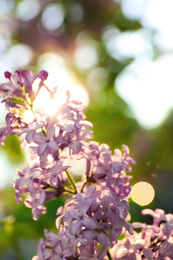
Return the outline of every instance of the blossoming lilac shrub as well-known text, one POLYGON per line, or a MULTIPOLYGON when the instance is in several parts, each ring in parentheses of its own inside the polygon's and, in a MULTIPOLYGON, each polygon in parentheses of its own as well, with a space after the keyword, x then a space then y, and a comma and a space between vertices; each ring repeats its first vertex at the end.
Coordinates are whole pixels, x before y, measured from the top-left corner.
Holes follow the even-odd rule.
POLYGON ((173 223, 173 218, 171 214, 164 214, 163 210, 150 211, 143 211, 143 214, 151 214, 154 219, 153 226, 140 223, 129 224, 129 205, 128 200, 131 190, 131 176, 125 174, 131 172, 131 165, 135 165, 135 161, 131 157, 127 146, 123 144, 122 151, 115 149, 113 156, 107 144, 99 144, 92 140, 92 124, 85 120, 84 107, 80 102, 72 100, 67 90, 66 101, 51 115, 40 109, 35 109, 34 103, 39 95, 42 88, 46 89, 51 101, 58 92, 58 88, 49 89, 45 83, 49 73, 42 70, 38 74, 34 74, 29 70, 16 71, 13 75, 9 72, 5 72, 5 77, 10 81, 0 85, 0 93, 7 110, 6 125, 0 126, 0 142, 2 147, 8 135, 19 135, 22 147, 30 152, 33 165, 25 164, 22 169, 18 171, 18 177, 14 181, 14 186, 16 193, 16 202, 20 203, 23 197, 26 206, 31 208, 34 220, 38 220, 41 214, 46 214, 45 202, 55 199, 66 194, 70 195, 64 206, 57 209, 58 216, 56 220, 57 234, 45 230, 45 239, 40 239, 37 250, 37 254, 32 260, 52 260, 123 259, 173 259, 173 223), (69 169, 74 165, 75 160, 86 159, 85 173, 82 177, 80 182, 75 183, 69 169), (33 118, 29 123, 25 120, 24 113, 27 109, 31 111, 33 118), (132 231, 136 228, 140 228, 141 232, 132 231), (119 239, 119 235, 125 235, 124 239, 119 239), (36 80, 38 83, 35 88, 36 80))

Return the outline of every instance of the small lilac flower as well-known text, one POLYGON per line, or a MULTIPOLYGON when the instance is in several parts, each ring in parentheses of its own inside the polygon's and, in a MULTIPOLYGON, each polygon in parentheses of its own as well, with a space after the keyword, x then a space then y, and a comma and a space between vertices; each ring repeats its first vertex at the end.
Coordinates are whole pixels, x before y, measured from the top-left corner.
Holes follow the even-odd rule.
POLYGON ((44 201, 45 201, 46 195, 43 189, 41 189, 40 185, 35 183, 29 182, 28 185, 28 190, 30 193, 30 195, 28 195, 26 200, 24 202, 27 207, 32 208, 33 219, 36 220, 38 220, 40 216, 41 213, 44 214, 46 213, 46 209, 43 205, 44 201))
POLYGON ((39 133, 43 128, 44 126, 45 128, 45 122, 41 121, 38 122, 35 118, 34 120, 27 125, 27 127, 22 128, 20 132, 18 133, 21 135, 25 133, 26 133, 26 134, 25 138, 28 144, 31 144, 29 143, 33 142, 34 138, 34 132, 35 134, 38 130, 39 128, 39 133))
POLYGON ((8 136, 8 132, 7 127, 6 125, 1 125, 0 128, 0 144, 3 148, 4 144, 4 142, 5 142, 8 136))
POLYGON ((20 172, 19 170, 18 173, 19 177, 20 175, 19 184, 21 187, 27 184, 31 181, 34 181, 34 179, 38 178, 42 173, 40 169, 37 168, 37 166, 34 166, 30 168, 28 164, 25 164, 20 172))
POLYGON ((115 149, 114 152, 114 154, 112 166, 112 172, 114 173, 121 172, 119 171, 124 170, 128 172, 131 172, 131 167, 127 164, 131 163, 129 164, 135 165, 136 163, 134 159, 129 155, 129 148, 125 145, 123 145, 123 149, 122 149, 124 153, 123 156, 120 150, 119 149, 115 149))
POLYGON ((32 260, 47 260, 51 259, 51 254, 52 256, 53 252, 51 249, 47 248, 46 243, 43 239, 40 239, 37 249, 37 255, 32 258, 32 260))
POLYGON ((49 149, 51 153, 51 150, 55 151, 59 148, 57 143, 56 143, 54 139, 55 133, 55 127, 52 125, 48 126, 48 127, 46 131, 46 137, 42 132, 38 133, 34 133, 33 136, 33 138, 34 142, 38 144, 37 152, 40 157, 46 150, 47 149, 49 149))
POLYGON ((66 170, 71 166, 69 165, 63 165, 64 161, 62 159, 57 161, 55 161, 51 166, 50 164, 50 168, 47 169, 47 175, 49 179, 50 186, 55 187, 62 186, 62 172, 66 170))
POLYGON ((6 71, 4 74, 5 78, 6 78, 10 79, 12 74, 10 72, 6 71))
MULTIPOLYGON (((145 240, 141 239, 138 240, 133 243, 127 238, 119 245, 122 245, 119 250, 118 249, 115 255, 115 259, 141 259, 140 256, 140 251, 138 250, 141 250, 145 244, 145 240)), ((152 260, 152 258, 151 258, 147 260, 152 260)))
POLYGON ((45 81, 46 80, 48 76, 48 72, 44 70, 41 70, 39 73, 39 78, 43 81, 45 81))
POLYGON ((103 259, 107 252, 107 247, 102 246, 100 250, 99 250, 96 248, 94 248, 94 245, 89 246, 81 245, 80 248, 81 259, 84 260, 98 260, 103 259))
MULTIPOLYGON (((23 98, 21 99, 26 100, 25 96, 24 96, 20 90, 21 86, 18 82, 19 77, 17 73, 16 73, 12 75, 11 75, 10 79, 10 83, 6 83, 0 84, 0 93, 4 93, 5 97, 5 101, 6 100, 12 97, 12 96, 16 98, 16 97, 23 98)), ((9 74, 8 75, 9 77, 9 74)))

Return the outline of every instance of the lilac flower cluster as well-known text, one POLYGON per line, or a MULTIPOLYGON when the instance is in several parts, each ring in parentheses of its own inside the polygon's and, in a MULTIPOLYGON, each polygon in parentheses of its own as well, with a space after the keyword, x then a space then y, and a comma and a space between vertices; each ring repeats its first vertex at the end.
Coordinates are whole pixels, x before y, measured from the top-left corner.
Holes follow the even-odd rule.
POLYGON ((69 195, 64 206, 57 209, 58 216, 56 220, 57 234, 45 230, 45 239, 40 239, 37 250, 37 254, 32 260, 55 260, 120 259, 168 259, 172 253, 172 215, 165 215, 163 211, 148 211, 143 213, 151 214, 154 218, 154 223, 150 226, 138 223, 129 224, 129 205, 128 200, 131 190, 131 176, 127 175, 132 170, 130 165, 137 164, 130 155, 128 147, 124 144, 121 151, 115 148, 113 156, 108 145, 98 143, 92 140, 92 124, 85 120, 84 107, 81 102, 71 100, 70 92, 66 92, 66 101, 51 115, 40 109, 35 109, 34 104, 42 88, 46 89, 51 100, 58 92, 58 88, 49 89, 45 83, 49 73, 43 70, 34 75, 30 70, 23 70, 13 73, 5 72, 5 77, 10 81, 0 85, 0 94, 7 109, 6 124, 0 127, 0 142, 2 147, 8 135, 17 134, 21 142, 21 147, 28 150, 31 156, 32 165, 26 164, 18 172, 18 177, 14 181, 14 186, 16 193, 16 202, 20 203, 23 197, 26 206, 32 209, 33 219, 38 220, 41 214, 46 214, 45 202, 55 199, 65 194, 69 195), (71 168, 77 160, 85 159, 85 171, 80 182, 75 182, 70 173, 71 168), (25 121, 24 113, 27 109, 31 111, 33 118, 29 123, 25 121), (136 227, 143 229, 139 234, 132 230, 136 227), (126 239, 118 240, 118 237, 122 234, 126 235, 126 239), (159 223, 165 221, 164 225, 159 223))
POLYGON ((45 114, 41 111, 33 111, 34 100, 42 87, 46 87, 51 97, 52 92, 44 83, 44 81, 47 77, 47 72, 42 71, 35 75, 30 71, 17 71, 15 74, 5 73, 11 82, 0 85, 0 93, 6 98, 1 102, 4 102, 7 109, 6 122, 6 126, 2 126, 0 134, 1 138, 1 144, 3 144, 9 134, 16 134, 23 137, 21 139, 23 147, 27 146, 34 160, 34 164, 30 167, 26 164, 22 169, 18 171, 19 179, 15 179, 14 183, 14 187, 16 191, 16 200, 19 204, 21 201, 21 194, 25 193, 28 194, 25 200, 25 206, 32 208, 33 217, 36 221, 42 213, 46 213, 45 202, 56 198, 62 194, 65 190, 64 184, 66 180, 65 170, 72 166, 75 157, 83 147, 86 140, 92 137, 92 131, 87 129, 92 127, 91 123, 87 122, 83 113, 84 106, 80 102, 70 101, 70 95, 67 91, 66 103, 59 107, 59 110, 52 116, 45 114), (33 112, 34 118, 28 125, 25 121, 22 114, 20 111, 22 108, 29 109, 33 112), (38 77, 40 80, 36 93, 33 89, 33 83, 38 77), (63 150, 68 147, 70 156, 63 156, 63 150))
POLYGON ((141 260, 145 259, 146 260, 169 260, 173 259, 173 214, 166 214, 162 209, 157 209, 154 211, 150 209, 146 209, 142 210, 142 215, 149 215, 153 217, 153 225, 148 225, 144 223, 133 223, 132 225, 134 229, 142 229, 138 233, 134 231, 133 235, 126 234, 126 238, 119 240, 117 244, 112 248, 110 249, 113 259, 117 260, 120 259, 130 260, 132 259, 141 260))

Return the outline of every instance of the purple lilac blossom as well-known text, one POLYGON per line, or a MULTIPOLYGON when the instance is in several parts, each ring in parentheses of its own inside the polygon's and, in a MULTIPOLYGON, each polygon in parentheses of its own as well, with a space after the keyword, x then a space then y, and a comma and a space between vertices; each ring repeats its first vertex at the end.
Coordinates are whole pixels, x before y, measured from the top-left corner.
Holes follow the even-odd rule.
POLYGON ((38 220, 41 214, 46 214, 45 202, 55 199, 62 195, 67 193, 72 196, 66 200, 64 207, 58 209, 56 222, 57 234, 45 230, 45 239, 40 239, 37 250, 37 254, 32 260, 79 260, 124 259, 129 260, 133 259, 164 260, 173 259, 173 214, 165 214, 164 210, 156 209, 155 211, 144 209, 141 214, 153 216, 153 225, 142 223, 129 224, 129 205, 128 200, 131 190, 131 176, 126 174, 132 171, 131 165, 137 164, 129 154, 129 149, 125 144, 121 149, 115 149, 113 155, 108 145, 98 143, 92 140, 92 123, 86 120, 84 112, 85 107, 81 102, 72 100, 69 91, 66 92, 66 100, 52 116, 40 109, 34 110, 34 102, 43 86, 47 90, 51 99, 58 92, 58 88, 49 89, 45 83, 49 73, 43 70, 36 74, 29 70, 24 70, 13 73, 5 72, 5 77, 10 81, 0 85, 0 95, 4 98, 2 102, 5 104, 7 112, 5 125, 0 126, 0 142, 3 147, 8 135, 17 134, 20 138, 21 146, 29 151, 33 162, 31 166, 25 164, 22 169, 18 171, 18 177, 14 181, 14 188, 16 192, 16 202, 20 203, 24 196, 24 202, 27 207, 31 208, 34 220, 38 220), (86 160, 86 171, 79 182, 75 184, 73 178, 68 172, 75 161, 83 158, 86 160), (33 114, 33 119, 30 123, 26 123, 21 110, 30 110, 33 114), (123 234, 126 238, 119 240, 119 236, 123 234), (141 229, 140 233, 135 232, 136 227, 141 229), (33 86, 37 79, 37 87, 33 86))
MULTIPOLYGON (((0 85, 0 92, 4 99, 3 101, 7 108, 6 125, 1 127, 1 139, 3 143, 9 134, 17 134, 20 138, 23 147, 27 148, 31 153, 31 159, 33 159, 33 165, 25 164, 23 168, 18 171, 18 177, 14 181, 14 187, 16 191, 16 201, 20 204, 22 195, 26 194, 24 201, 25 205, 32 209, 33 219, 38 220, 41 214, 46 214, 45 202, 54 199, 68 191, 74 195, 66 201, 64 208, 59 208, 57 212, 59 216, 56 221, 56 226, 59 231, 57 235, 45 233, 46 240, 41 239, 38 246, 38 255, 33 259, 75 259, 81 257, 81 259, 99 259, 104 257, 108 247, 112 247, 117 242, 117 238, 125 227, 131 235, 133 231, 131 226, 127 221, 129 205, 126 199, 129 195, 130 191, 130 177, 126 177, 126 171, 130 172, 131 170, 129 163, 134 165, 135 161, 129 156, 129 151, 127 147, 123 146, 123 156, 119 150, 116 150, 117 155, 112 156, 109 146, 105 144, 100 145, 93 141, 87 141, 92 139, 92 124, 87 121, 83 111, 85 107, 81 102, 71 100, 69 91, 67 91, 66 102, 60 106, 58 110, 51 116, 40 110, 33 111, 34 107, 34 101, 39 93, 41 87, 45 87, 51 96, 58 91, 56 87, 51 91, 45 84, 48 74, 44 70, 35 75, 29 70, 17 71, 13 74, 6 72, 5 76, 11 83, 5 83, 0 85), (85 157, 87 164, 86 173, 83 177, 84 181, 82 185, 76 184, 77 189, 70 191, 68 182, 69 175, 64 173, 73 165, 74 161, 85 157), (25 121, 19 109, 29 109, 32 111, 34 118, 28 125, 25 121), (36 90, 33 86, 35 80, 40 80, 36 90), (64 155, 63 150, 68 149, 68 155, 64 155), (97 249, 100 244, 101 248, 97 249)), ((71 178, 69 185, 73 184, 71 178)))
POLYGON ((133 223, 132 225, 134 230, 140 228, 141 230, 139 233, 135 232, 131 235, 126 232, 123 234, 127 237, 119 241, 113 248, 109 249, 113 260, 123 259, 128 260, 134 259, 139 260, 172 260, 173 258, 173 214, 166 214, 162 209, 157 209, 154 211, 150 209, 145 209, 141 211, 143 215, 151 215, 153 218, 153 225, 148 225, 144 223, 133 223))

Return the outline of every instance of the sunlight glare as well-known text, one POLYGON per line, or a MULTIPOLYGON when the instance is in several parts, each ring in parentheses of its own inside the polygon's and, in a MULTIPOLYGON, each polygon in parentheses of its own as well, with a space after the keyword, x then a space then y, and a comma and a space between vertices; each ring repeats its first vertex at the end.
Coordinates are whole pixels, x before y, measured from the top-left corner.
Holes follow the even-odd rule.
POLYGON ((87 106, 89 102, 89 96, 86 90, 78 80, 73 72, 67 68, 65 61, 62 56, 58 55, 54 53, 46 53, 42 55, 41 55, 39 59, 39 67, 48 71, 49 75, 46 81, 45 80, 46 85, 51 89, 57 85, 59 90, 65 92, 69 90, 71 94, 71 99, 80 101, 85 105, 87 106))
MULTIPOLYGON (((66 93, 69 89, 71 96, 70 100, 75 100, 80 101, 87 106, 89 102, 89 96, 87 92, 83 86, 79 82, 76 78, 73 73, 68 70, 62 57, 52 53, 48 53, 41 57, 40 61, 42 68, 48 71, 49 75, 47 79, 44 83, 50 90, 57 86, 57 93, 55 93, 53 98, 50 99, 50 96, 47 90, 43 86, 41 89, 38 96, 34 102, 34 110, 40 108, 47 114, 52 116, 62 104, 66 102, 66 93)), ((27 122, 33 120, 33 114, 27 110, 25 114, 27 122)), ((39 83, 39 80, 35 80, 34 84, 36 89, 39 83)))
POLYGON ((34 105, 35 109, 40 108, 44 110, 48 115, 53 115, 62 104, 65 103, 66 99, 66 97, 65 92, 59 91, 55 94, 53 98, 50 98, 50 96, 47 90, 43 87, 42 88, 39 93, 39 94, 36 99, 34 103, 34 105))

